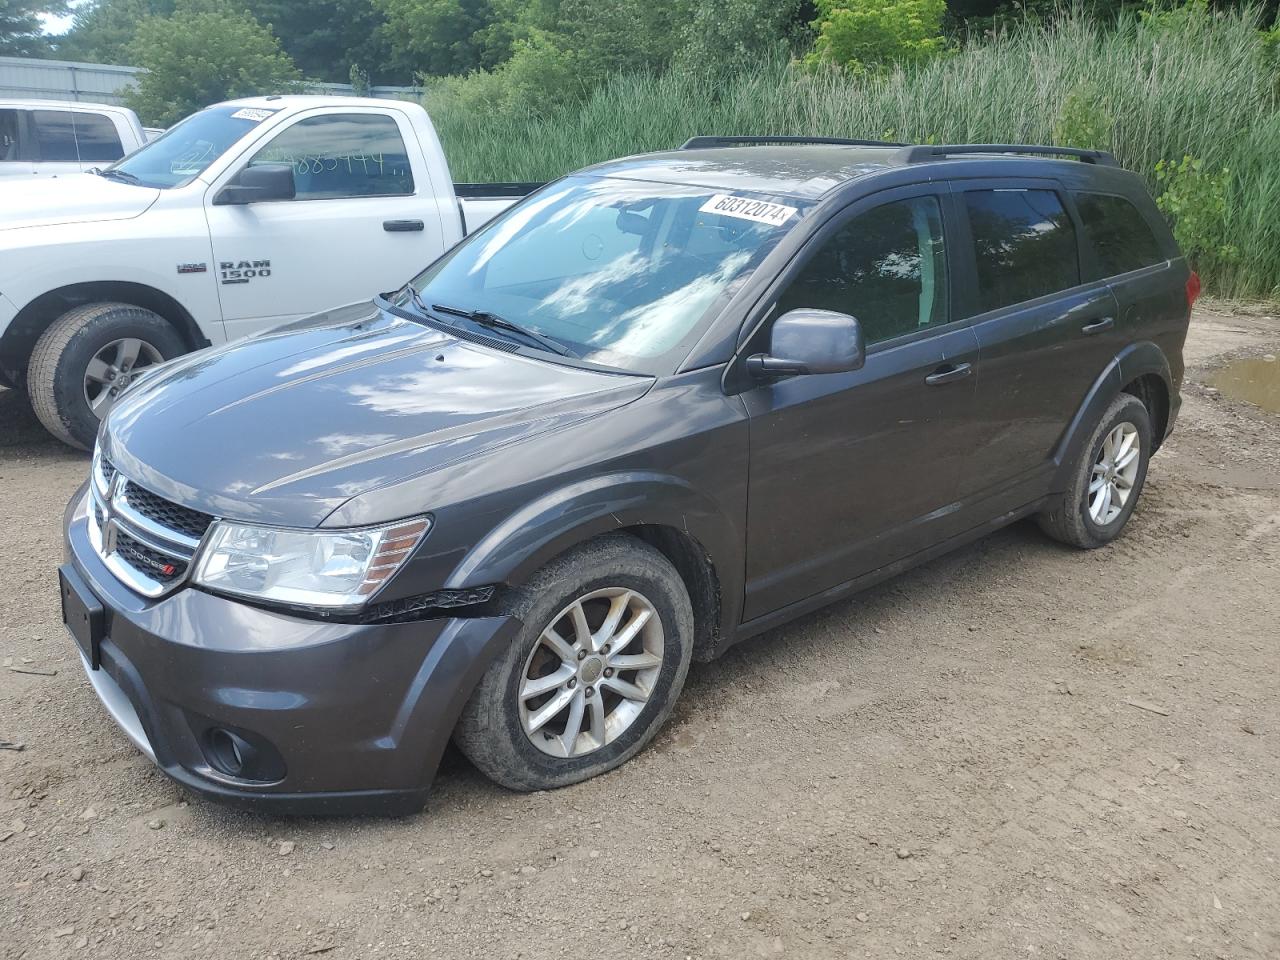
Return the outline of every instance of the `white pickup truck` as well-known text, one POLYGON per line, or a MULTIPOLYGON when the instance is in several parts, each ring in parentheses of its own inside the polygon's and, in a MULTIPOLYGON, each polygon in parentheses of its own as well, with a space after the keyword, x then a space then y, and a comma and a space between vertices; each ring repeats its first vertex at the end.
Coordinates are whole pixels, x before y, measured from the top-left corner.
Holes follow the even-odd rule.
POLYGON ((407 102, 321 96, 272 96, 232 101, 201 110, 112 166, 79 176, 0 182, 0 384, 27 388, 39 420, 57 437, 75 446, 91 446, 98 422, 132 378, 151 364, 398 287, 465 235, 535 188, 533 184, 454 185, 431 119, 421 106, 407 102))
POLYGON ((80 102, 0 99, 0 180, 77 173, 118 160, 147 142, 148 136, 134 111, 121 106, 80 102))

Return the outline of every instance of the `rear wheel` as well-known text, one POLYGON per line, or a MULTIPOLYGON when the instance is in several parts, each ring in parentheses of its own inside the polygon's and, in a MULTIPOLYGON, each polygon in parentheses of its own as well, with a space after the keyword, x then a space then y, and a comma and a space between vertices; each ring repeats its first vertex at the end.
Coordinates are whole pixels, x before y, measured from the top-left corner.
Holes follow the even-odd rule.
POLYGON ((611 535, 591 542, 550 564, 514 596, 509 609, 525 623, 512 645, 488 669, 467 704, 455 732, 455 741, 472 762, 495 782, 514 790, 548 789, 576 783, 618 766, 642 749, 667 718, 683 685, 692 655, 693 617, 689 597, 678 572, 660 552, 629 535, 611 535))
POLYGON ((36 415, 48 431, 67 444, 86 449, 93 445, 98 425, 130 382, 148 367, 186 352, 186 345, 178 333, 166 320, 149 310, 121 303, 101 303, 80 306, 59 317, 37 341, 28 366, 27 387, 36 415))
POLYGON ((1152 432, 1148 411, 1138 397, 1122 393, 1107 409, 1074 465, 1068 490, 1057 498, 1039 517, 1040 527, 1052 537, 1065 543, 1087 549, 1103 546, 1119 536, 1132 513, 1143 488, 1152 444, 1152 432))

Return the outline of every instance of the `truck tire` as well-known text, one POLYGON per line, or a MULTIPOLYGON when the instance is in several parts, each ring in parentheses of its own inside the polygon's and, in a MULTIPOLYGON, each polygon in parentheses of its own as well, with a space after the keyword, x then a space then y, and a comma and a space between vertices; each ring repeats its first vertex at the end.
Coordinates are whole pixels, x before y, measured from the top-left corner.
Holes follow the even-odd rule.
POLYGON ((1152 446, 1152 433, 1149 414, 1144 404, 1134 395, 1122 393, 1107 408, 1074 466, 1068 489, 1056 497, 1038 517, 1040 528, 1053 539, 1085 550, 1104 546, 1119 537, 1135 507, 1143 487, 1152 446))
POLYGON ((99 303, 77 306, 54 321, 38 340, 28 363, 27 386, 34 411, 45 428, 58 439, 76 448, 91 449, 100 422, 118 395, 142 369, 187 352, 187 346, 178 331, 156 313, 136 306, 120 303, 99 303))
POLYGON ((518 791, 549 789, 580 782, 621 765, 644 747, 667 719, 684 684, 692 656, 694 624, 690 597, 678 572, 659 551, 632 536, 617 534, 594 539, 551 563, 511 596, 507 610, 524 623, 512 643, 489 667, 464 707, 453 740, 478 769, 500 785, 518 791))

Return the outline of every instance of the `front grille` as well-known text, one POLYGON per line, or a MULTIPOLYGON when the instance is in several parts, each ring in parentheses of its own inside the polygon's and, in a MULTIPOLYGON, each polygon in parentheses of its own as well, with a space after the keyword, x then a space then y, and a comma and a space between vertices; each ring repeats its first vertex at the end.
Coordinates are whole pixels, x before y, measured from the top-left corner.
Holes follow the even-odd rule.
POLYGON ((162 552, 155 550, 121 530, 116 537, 116 553, 129 565, 157 582, 168 585, 180 580, 185 576, 188 564, 162 552))
POLYGON ((158 525, 176 531, 196 540, 201 539, 214 519, 212 516, 171 502, 127 480, 124 487, 128 502, 137 512, 158 525))
POLYGON ((186 578, 198 544, 214 520, 213 516, 172 502, 123 477, 105 458, 98 457, 92 492, 90 540, 109 569, 124 583, 143 596, 159 597, 178 587, 186 578))

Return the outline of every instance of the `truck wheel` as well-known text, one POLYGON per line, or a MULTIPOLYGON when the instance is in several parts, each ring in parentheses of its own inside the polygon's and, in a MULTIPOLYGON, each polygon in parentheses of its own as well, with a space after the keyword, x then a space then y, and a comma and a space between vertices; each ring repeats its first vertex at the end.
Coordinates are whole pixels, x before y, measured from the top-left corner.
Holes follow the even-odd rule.
POLYGON ((164 319, 150 310, 122 303, 99 303, 80 306, 60 316, 39 338, 30 358, 27 379, 28 391, 37 417, 50 433, 71 446, 87 449, 93 445, 99 423, 134 377, 149 366, 188 352, 181 335, 164 319))
POLYGON ((1098 548, 1118 538, 1134 509, 1144 484, 1153 441, 1149 415, 1143 403, 1133 395, 1121 394, 1110 405, 1077 460, 1069 487, 1038 518, 1041 528, 1054 539, 1084 549, 1098 548))
POLYGON ((694 630, 692 607, 684 584, 672 564, 656 549, 632 537, 621 534, 599 538, 552 562, 512 596, 508 610, 525 624, 511 645, 488 669, 464 708, 453 738, 460 748, 483 773, 504 787, 524 791, 554 788, 577 783, 619 766, 643 748, 666 720, 684 683, 691 660, 694 630))

